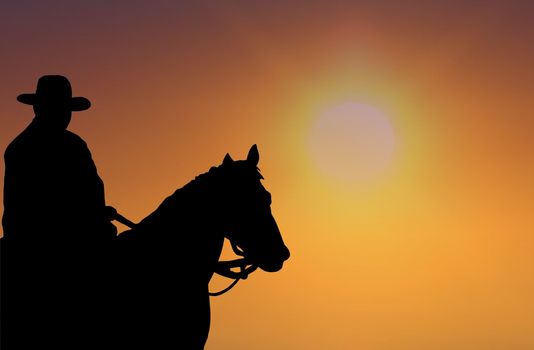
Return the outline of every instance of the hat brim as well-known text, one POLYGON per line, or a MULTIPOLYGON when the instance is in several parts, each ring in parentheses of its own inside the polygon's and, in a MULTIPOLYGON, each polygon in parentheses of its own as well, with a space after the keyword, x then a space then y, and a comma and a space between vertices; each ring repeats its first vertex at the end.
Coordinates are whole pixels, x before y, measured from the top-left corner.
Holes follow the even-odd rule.
MULTIPOLYGON (((71 111, 83 111, 89 109, 91 106, 91 102, 87 98, 83 97, 72 97, 65 102, 70 108, 71 111)), ((33 93, 27 93, 17 96, 17 101, 21 102, 21 103, 34 106, 37 102, 37 95, 33 93)))

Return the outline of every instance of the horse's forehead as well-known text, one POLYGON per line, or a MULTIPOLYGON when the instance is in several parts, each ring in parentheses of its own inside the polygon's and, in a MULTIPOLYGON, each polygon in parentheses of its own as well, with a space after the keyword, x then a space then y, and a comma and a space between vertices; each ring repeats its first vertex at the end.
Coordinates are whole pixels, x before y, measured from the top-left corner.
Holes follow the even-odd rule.
POLYGON ((245 178, 258 179, 263 179, 263 178, 259 171, 257 167, 246 160, 239 160, 233 162, 231 166, 228 170, 229 170, 240 179, 245 178))

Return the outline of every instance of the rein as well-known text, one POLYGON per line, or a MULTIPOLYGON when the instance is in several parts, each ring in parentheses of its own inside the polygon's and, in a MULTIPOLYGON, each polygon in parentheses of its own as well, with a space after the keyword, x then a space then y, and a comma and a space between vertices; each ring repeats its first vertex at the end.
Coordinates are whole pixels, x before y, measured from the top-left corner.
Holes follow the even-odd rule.
POLYGON ((246 258, 243 251, 239 249, 235 243, 231 242, 232 249, 236 255, 243 257, 241 258, 228 261, 218 261, 217 265, 214 272, 220 275, 234 280, 229 286, 222 290, 217 292, 208 292, 210 296, 219 296, 229 291, 238 283, 240 279, 247 279, 249 274, 253 272, 257 269, 257 266, 248 262, 246 258), (240 272, 232 271, 232 268, 237 268, 239 266, 240 272))
MULTIPOLYGON (((236 255, 241 256, 241 258, 225 261, 218 261, 214 271, 218 275, 234 280, 229 286, 217 292, 208 292, 209 296, 219 296, 229 291, 242 279, 244 280, 248 278, 248 275, 255 271, 259 267, 251 263, 250 263, 244 255, 244 253, 235 243, 231 242, 232 249, 236 255), (232 270, 233 268, 240 268, 239 273, 232 270)), ((107 206, 107 208, 110 218, 130 228, 135 228, 136 224, 126 218, 117 212, 115 208, 107 206)))

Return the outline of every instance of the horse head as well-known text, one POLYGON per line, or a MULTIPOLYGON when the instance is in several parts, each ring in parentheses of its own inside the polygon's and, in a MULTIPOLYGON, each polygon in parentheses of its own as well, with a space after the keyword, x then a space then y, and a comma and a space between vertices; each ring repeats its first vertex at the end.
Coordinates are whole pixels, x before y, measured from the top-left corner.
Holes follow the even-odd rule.
POLYGON ((256 145, 252 145, 246 160, 240 160, 234 161, 228 153, 219 167, 222 182, 220 188, 222 201, 220 207, 221 213, 220 217, 225 236, 229 239, 233 246, 248 262, 255 265, 268 272, 275 272, 281 269, 285 260, 289 258, 290 254, 288 249, 284 243, 278 227, 271 211, 271 196, 261 183, 262 177, 257 166, 259 161, 259 153, 256 145))

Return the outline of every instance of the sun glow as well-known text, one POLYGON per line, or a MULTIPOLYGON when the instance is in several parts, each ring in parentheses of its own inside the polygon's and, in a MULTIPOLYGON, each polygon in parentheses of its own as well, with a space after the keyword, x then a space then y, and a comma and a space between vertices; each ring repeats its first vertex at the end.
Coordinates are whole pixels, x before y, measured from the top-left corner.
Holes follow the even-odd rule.
POLYGON ((318 116, 313 122, 309 136, 308 142, 311 158, 319 170, 337 180, 350 181, 350 182, 371 180, 385 171, 391 163, 395 149, 395 133, 390 122, 383 113, 369 105, 353 102, 346 102, 329 108, 318 116))

